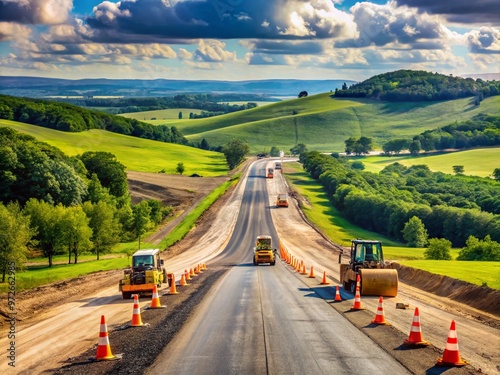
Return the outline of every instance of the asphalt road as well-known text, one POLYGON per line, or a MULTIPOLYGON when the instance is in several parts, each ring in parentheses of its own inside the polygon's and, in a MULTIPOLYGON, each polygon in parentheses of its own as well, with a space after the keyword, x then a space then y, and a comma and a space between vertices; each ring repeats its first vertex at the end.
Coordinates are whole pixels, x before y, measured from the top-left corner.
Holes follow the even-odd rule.
POLYGON ((219 256, 214 259, 214 263, 235 265, 210 292, 181 331, 148 370, 146 374, 177 374, 181 373, 214 374, 297 374, 311 373, 366 374, 382 373, 405 374, 409 372, 308 288, 298 279, 292 275, 279 260, 275 266, 252 266, 252 250, 255 237, 262 234, 272 235, 277 248, 277 235, 272 221, 264 171, 265 162, 253 164, 247 181, 237 222, 228 244, 219 256))

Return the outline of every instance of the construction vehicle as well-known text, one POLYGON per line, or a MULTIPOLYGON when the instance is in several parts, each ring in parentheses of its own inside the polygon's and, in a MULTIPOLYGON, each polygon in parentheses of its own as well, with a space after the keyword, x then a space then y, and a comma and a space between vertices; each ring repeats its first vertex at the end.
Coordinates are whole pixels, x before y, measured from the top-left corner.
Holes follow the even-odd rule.
POLYGON ((264 264, 268 263, 272 266, 274 266, 276 262, 276 253, 275 255, 277 249, 273 249, 272 244, 272 240, 271 236, 265 235, 259 235, 256 240, 256 245, 254 249, 253 265, 256 266, 260 264, 264 264))
POLYGON ((288 207, 289 205, 288 201, 288 197, 286 193, 281 193, 277 195, 276 207, 288 207))
POLYGON ((276 170, 280 170, 282 169, 281 166, 281 162, 276 162, 275 164, 275 168, 276 170))
POLYGON ((162 283, 172 283, 173 275, 167 273, 164 267, 164 262, 160 258, 160 253, 159 249, 145 249, 136 251, 132 256, 132 266, 124 271, 123 279, 120 280, 119 285, 119 290, 122 294, 123 299, 130 299, 133 294, 152 293, 154 286, 161 287, 162 283))
POLYGON ((267 178, 273 178, 274 172, 273 168, 268 168, 267 171, 267 178))
MULTIPOLYGON (((351 251, 349 264, 340 264, 340 280, 346 290, 350 290, 354 294, 356 287, 356 281, 357 275, 360 275, 360 295, 389 296, 396 296, 398 289, 398 275, 397 270, 389 268, 389 264, 384 261, 381 241, 356 239, 351 241, 351 251)), ((339 256, 339 264, 341 262, 342 253, 339 256)))

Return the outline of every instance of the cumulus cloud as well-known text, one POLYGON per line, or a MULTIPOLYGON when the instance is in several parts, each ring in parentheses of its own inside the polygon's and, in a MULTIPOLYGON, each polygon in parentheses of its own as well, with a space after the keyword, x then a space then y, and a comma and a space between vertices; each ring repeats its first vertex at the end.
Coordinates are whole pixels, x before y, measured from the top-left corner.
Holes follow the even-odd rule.
POLYGON ((236 53, 227 51, 224 48, 226 44, 224 42, 217 40, 200 40, 199 45, 193 55, 193 58, 198 61, 207 63, 229 61, 236 61, 236 53))
POLYGON ((73 5, 73 0, 0 0, 0 21, 14 22, 22 24, 44 24, 49 25, 64 23, 68 18, 73 5))
POLYGON ((472 53, 481 54, 500 54, 500 30, 493 28, 486 27, 482 27, 479 31, 475 30, 467 34, 467 41, 469 49, 472 53))
POLYGON ((385 46, 393 43, 397 43, 407 45, 412 48, 414 44, 419 44, 421 48, 430 42, 429 46, 433 48, 443 48, 444 42, 442 39, 446 37, 446 29, 441 24, 438 19, 427 15, 419 15, 416 10, 405 7, 398 7, 396 3, 392 2, 382 5, 366 2, 355 4, 351 9, 351 11, 359 33, 358 37, 335 43, 339 47, 356 48, 371 46, 385 46))
POLYGON ((398 4, 414 7, 421 13, 435 14, 444 16, 448 21, 467 24, 476 23, 489 23, 495 25, 500 25, 500 6, 498 0, 455 0, 451 1, 437 0, 397 0, 398 4))
POLYGON ((243 38, 288 39, 325 38, 351 36, 352 22, 350 15, 336 9, 330 0, 259 0, 245 1, 233 0, 229 1, 213 0, 188 0, 175 2, 162 0, 123 0, 115 3, 105 1, 94 8, 94 14, 85 20, 94 30, 94 37, 100 40, 121 37, 125 39, 132 35, 136 38, 163 38, 171 40, 178 39, 208 38, 225 39, 243 38))
POLYGON ((317 41, 288 41, 266 40, 253 40, 242 44, 255 53, 262 54, 289 54, 293 55, 306 54, 319 54, 323 52, 324 48, 322 43, 317 41))
POLYGON ((11 22, 0 22, 0 41, 6 41, 22 39, 29 37, 31 33, 31 29, 23 25, 11 22))

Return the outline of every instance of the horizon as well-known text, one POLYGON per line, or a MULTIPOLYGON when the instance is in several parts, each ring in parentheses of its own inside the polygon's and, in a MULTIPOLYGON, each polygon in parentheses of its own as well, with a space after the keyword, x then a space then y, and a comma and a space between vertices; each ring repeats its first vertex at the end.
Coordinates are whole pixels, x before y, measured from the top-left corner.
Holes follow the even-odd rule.
POLYGON ((307 80, 347 80, 360 82, 375 75, 402 69, 421 70, 463 77, 480 74, 500 74, 500 8, 497 0, 479 0, 471 4, 461 1, 432 3, 427 0, 374 0, 363 2, 352 0, 266 0, 247 2, 240 0, 83 0, 0 0, 0 75, 77 80, 82 79, 159 79, 205 81, 246 81, 286 79, 307 80))

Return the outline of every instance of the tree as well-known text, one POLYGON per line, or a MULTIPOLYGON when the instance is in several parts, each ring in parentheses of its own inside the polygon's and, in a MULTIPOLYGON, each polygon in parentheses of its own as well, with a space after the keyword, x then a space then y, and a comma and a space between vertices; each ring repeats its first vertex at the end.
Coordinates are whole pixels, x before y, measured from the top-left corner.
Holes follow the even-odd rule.
POLYGON ((451 247, 451 242, 444 238, 430 238, 428 248, 424 251, 424 255, 425 259, 432 260, 450 260, 452 259, 450 251, 451 247))
POLYGON ((345 151, 347 155, 354 153, 354 147, 356 143, 356 139, 353 137, 351 137, 346 140, 345 141, 345 151))
POLYGON ((247 142, 233 138, 233 139, 224 146, 222 151, 225 155, 228 166, 232 170, 244 160, 245 156, 251 150, 247 142))
POLYGON ((209 150, 210 148, 208 141, 204 138, 203 138, 200 144, 200 148, 204 150, 209 150))
POLYGON ((364 164, 360 161, 355 161, 353 162, 352 162, 351 166, 353 169, 360 170, 364 170, 365 168, 364 164))
POLYGON ((464 173, 464 166, 460 165, 456 165, 451 168, 453 168, 453 172, 457 175, 463 175, 464 173))
POLYGON ((5 282, 6 273, 12 263, 14 263, 16 270, 22 270, 27 259, 28 252, 28 246, 35 232, 29 226, 30 221, 29 217, 22 215, 18 203, 11 203, 5 206, 0 202, 0 271, 2 274, 2 283, 5 282))
POLYGON ((276 157, 280 156, 280 151, 276 146, 272 146, 269 153, 271 157, 276 157))
POLYGON ((68 264, 71 264, 71 256, 73 253, 74 259, 74 263, 76 264, 80 253, 91 249, 92 245, 91 239, 92 235, 92 230, 89 226, 89 220, 81 206, 74 206, 65 209, 64 215, 61 220, 61 229, 59 241, 67 247, 68 251, 68 264))
POLYGON ((495 168, 493 172, 493 178, 498 181, 500 181, 500 168, 495 168))
POLYGON ((109 204, 103 201, 96 202, 98 203, 84 202, 83 209, 89 219, 88 225, 92 230, 92 235, 93 249, 96 254, 97 261, 99 260, 100 254, 105 253, 111 249, 115 245, 119 243, 120 225, 117 218, 115 218, 116 209, 109 204))
POLYGON ((183 162, 179 162, 177 165, 176 170, 177 173, 181 175, 184 173, 185 169, 183 162))
POLYGON ((303 153, 307 152, 307 148, 305 144, 300 143, 298 144, 297 144, 290 149, 291 154, 295 156, 295 155, 299 155, 303 153))
POLYGON ((427 244, 428 236, 427 231, 422 221, 416 216, 412 216, 409 220, 404 226, 402 233, 403 233, 403 237, 407 242, 409 246, 414 247, 422 247, 427 244))
POLYGON ((415 156, 419 154, 422 148, 421 149, 421 144, 419 140, 414 140, 410 143, 409 148, 409 150, 411 154, 411 155, 415 156))
POLYGON ((500 261, 500 243, 491 240, 490 235, 486 235, 483 241, 473 236, 469 236, 466 242, 466 246, 460 250, 457 260, 464 260, 473 261, 477 260, 482 261, 500 261))
POLYGON ((306 91, 302 91, 298 94, 298 98, 306 97, 308 96, 308 92, 306 91))
POLYGON ((346 83, 344 82, 342 86, 342 90, 347 90, 348 87, 346 83))
POLYGON ((178 115, 178 119, 182 119, 183 117, 182 111, 179 111, 178 115))
POLYGON ((140 250, 141 240, 141 236, 148 230, 151 223, 150 218, 151 208, 145 200, 136 205, 132 207, 133 213, 133 222, 134 232, 138 241, 138 247, 140 250))
POLYGON ((91 178, 94 172, 103 186, 109 189, 110 194, 116 197, 120 197, 128 194, 128 183, 124 165, 120 163, 112 153, 99 151, 89 151, 83 153, 80 157, 84 164, 88 172, 87 174, 87 178, 91 178))

